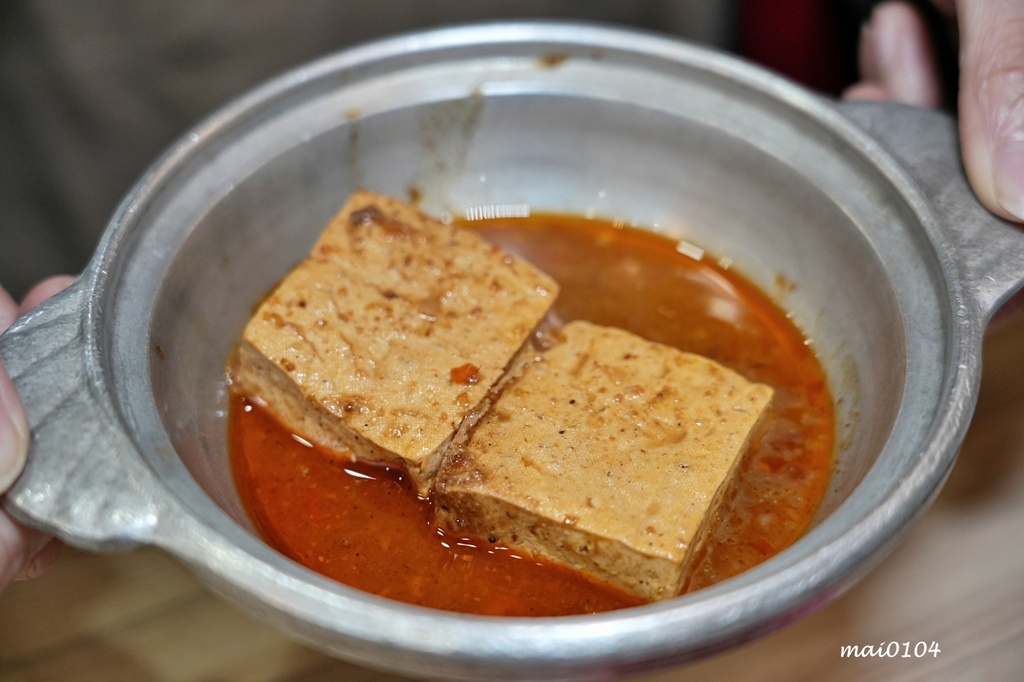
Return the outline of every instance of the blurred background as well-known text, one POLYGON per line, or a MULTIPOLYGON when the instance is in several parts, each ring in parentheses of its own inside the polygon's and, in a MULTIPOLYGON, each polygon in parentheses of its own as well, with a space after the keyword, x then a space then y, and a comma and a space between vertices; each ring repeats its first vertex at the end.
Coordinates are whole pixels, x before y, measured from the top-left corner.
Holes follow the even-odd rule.
POLYGON ((855 47, 859 29, 873 2, 867 0, 344 0, 74 0, 2 0, 0 14, 0 281, 16 298, 48 274, 80 272, 121 199, 159 153, 200 120, 238 94, 290 68, 353 44, 388 35, 437 25, 512 18, 557 18, 614 23, 670 34, 741 55, 829 95, 836 95, 855 78, 855 47))

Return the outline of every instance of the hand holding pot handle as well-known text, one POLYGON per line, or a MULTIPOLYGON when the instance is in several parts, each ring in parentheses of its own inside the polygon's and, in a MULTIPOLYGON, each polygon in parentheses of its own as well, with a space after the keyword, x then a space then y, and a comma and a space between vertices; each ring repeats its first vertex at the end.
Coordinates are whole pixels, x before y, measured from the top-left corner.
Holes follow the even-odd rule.
POLYGON ((19 310, 5 293, 0 304, 0 318, 9 328, 0 337, 0 363, 5 368, 0 385, 3 400, 0 435, 9 434, 10 444, 0 443, 0 454, 10 455, 7 464, 0 462, 0 591, 12 580, 40 570, 54 558, 59 545, 44 542, 51 534, 74 546, 95 550, 129 547, 150 541, 158 516, 158 506, 153 502, 151 473, 132 456, 134 450, 104 392, 96 387, 86 360, 89 340, 84 331, 92 269, 72 284, 68 278, 49 280, 31 292, 19 310), (30 439, 32 456, 24 459, 30 439), (18 524, 30 525, 39 531, 29 531, 18 524))
MULTIPOLYGON (((32 577, 46 571, 59 556, 62 545, 47 534, 24 527, 4 512, 0 510, 0 592, 13 580, 32 577)), ((0 363, 0 494, 9 489, 21 472, 27 455, 29 438, 29 426, 19 396, 4 367, 0 363)), ((69 277, 61 276, 46 280, 35 287, 19 305, 0 286, 0 334, 18 318, 46 299, 67 287, 73 281, 69 277)))
MULTIPOLYGON (((948 15, 956 14, 960 31, 960 64, 959 123, 963 159, 972 188, 987 208, 1002 218, 1019 222, 1024 221, 1024 43, 1020 40, 1024 26, 1024 0, 959 0, 955 2, 936 0, 935 4, 948 15)), ((907 2, 887 2, 877 6, 861 38, 860 61, 863 80, 845 93, 848 99, 885 99, 918 106, 937 107, 941 99, 940 85, 927 31, 920 15, 907 2)))
POLYGON ((1002 219, 985 209, 970 185, 960 163, 956 122, 945 113, 889 102, 847 101, 839 105, 843 114, 867 132, 895 158, 928 200, 921 210, 929 210, 954 247, 954 252, 939 254, 950 266, 961 271, 965 300, 957 304, 956 314, 974 318, 984 325, 1008 298, 1024 286, 1024 230, 1018 225, 1002 219))

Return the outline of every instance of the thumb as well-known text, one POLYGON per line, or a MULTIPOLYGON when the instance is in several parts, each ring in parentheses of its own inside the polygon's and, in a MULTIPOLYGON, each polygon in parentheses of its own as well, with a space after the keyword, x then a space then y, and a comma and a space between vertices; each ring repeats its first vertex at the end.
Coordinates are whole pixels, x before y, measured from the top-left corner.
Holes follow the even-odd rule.
POLYGON ((1024 221, 1024 0, 961 0, 957 4, 961 34, 960 128, 965 166, 973 188, 985 205, 1000 216, 1014 221, 1024 221))
MULTIPOLYGON (((21 472, 26 459, 29 434, 26 417, 20 401, 2 363, 0 363, 0 495, 8 489, 21 472)), ((0 334, 17 318, 18 307, 4 289, 0 286, 0 334)))
POLYGON ((6 491, 18 476, 23 468, 26 458, 28 439, 28 428, 24 412, 13 385, 1 363, 0 366, 0 493, 6 491))

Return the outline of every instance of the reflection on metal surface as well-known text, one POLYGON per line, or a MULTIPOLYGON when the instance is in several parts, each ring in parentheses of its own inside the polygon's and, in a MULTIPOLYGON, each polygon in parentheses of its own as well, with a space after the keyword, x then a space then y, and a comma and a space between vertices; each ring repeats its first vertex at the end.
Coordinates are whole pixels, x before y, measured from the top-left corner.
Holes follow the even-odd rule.
POLYGON ((476 206, 466 208, 463 213, 466 220, 470 221, 490 219, 523 218, 529 217, 531 213, 530 204, 507 204, 476 206))

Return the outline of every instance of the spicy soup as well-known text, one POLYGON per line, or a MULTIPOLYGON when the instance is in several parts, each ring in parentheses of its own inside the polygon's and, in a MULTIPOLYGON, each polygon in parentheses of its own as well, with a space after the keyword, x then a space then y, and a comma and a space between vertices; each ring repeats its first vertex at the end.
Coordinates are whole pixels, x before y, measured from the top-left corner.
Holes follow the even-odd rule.
MULTIPOLYGON (((485 220, 469 224, 493 243, 530 261, 558 281, 562 290, 554 311, 561 320, 582 319, 627 330, 649 339, 708 357, 776 390, 760 428, 754 432, 723 503, 709 525, 708 536, 683 591, 690 591, 724 580, 771 557, 796 541, 807 529, 826 491, 833 461, 834 414, 824 375, 806 339, 782 311, 752 284, 720 264, 680 253, 673 240, 603 221, 556 215, 535 215, 528 218, 485 220)), ((238 394, 231 399, 229 446, 238 491, 253 523, 269 545, 303 565, 346 584, 387 598, 435 608, 489 615, 548 616, 598 612, 635 605, 642 601, 570 570, 514 552, 484 538, 456 537, 434 524, 430 498, 420 497, 402 469, 353 461, 344 453, 331 453, 290 432, 257 402, 238 394)))

